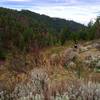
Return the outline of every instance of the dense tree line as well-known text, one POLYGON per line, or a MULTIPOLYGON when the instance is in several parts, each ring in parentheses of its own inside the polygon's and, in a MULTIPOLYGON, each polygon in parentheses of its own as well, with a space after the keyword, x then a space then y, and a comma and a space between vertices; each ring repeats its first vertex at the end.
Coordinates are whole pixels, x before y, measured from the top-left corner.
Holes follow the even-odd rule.
POLYGON ((55 45, 62 45, 68 40, 89 40, 100 37, 100 17, 98 17, 95 23, 90 22, 87 28, 86 26, 80 24, 73 21, 67 21, 63 19, 56 18, 52 18, 47 16, 38 14, 27 10, 18 11, 10 9, 2 8, 0 8, 0 58, 4 58, 7 52, 8 52, 15 48, 21 51, 28 52, 36 49, 36 50, 40 49, 44 47, 55 45))

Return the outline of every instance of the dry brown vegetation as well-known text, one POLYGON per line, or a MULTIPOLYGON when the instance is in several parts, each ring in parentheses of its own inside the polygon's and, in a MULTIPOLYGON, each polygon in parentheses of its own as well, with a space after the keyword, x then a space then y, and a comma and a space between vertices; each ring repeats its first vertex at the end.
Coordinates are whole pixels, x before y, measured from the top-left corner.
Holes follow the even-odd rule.
POLYGON ((100 55, 100 51, 98 49, 94 48, 90 48, 88 51, 80 52, 76 50, 73 50, 73 48, 67 47, 62 46, 62 47, 49 48, 37 53, 33 53, 25 54, 17 52, 13 54, 9 54, 5 62, 5 63, 0 65, 0 96, 1 100, 55 100, 58 98, 61 100, 99 100, 100 98, 99 93, 100 95, 100 73, 96 73, 93 68, 93 67, 95 63, 93 61, 93 64, 89 63, 90 64, 84 64, 86 63, 82 61, 89 60, 89 62, 91 57, 90 53, 91 54, 95 57, 94 55, 100 55), (35 98, 38 97, 38 99, 35 98))

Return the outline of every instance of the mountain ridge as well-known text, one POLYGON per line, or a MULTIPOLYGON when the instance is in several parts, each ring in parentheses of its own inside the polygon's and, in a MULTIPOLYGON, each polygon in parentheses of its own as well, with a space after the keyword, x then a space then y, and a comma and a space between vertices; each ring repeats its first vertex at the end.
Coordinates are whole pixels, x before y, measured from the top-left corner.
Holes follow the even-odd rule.
POLYGON ((64 44, 64 42, 68 39, 72 38, 71 33, 75 33, 76 34, 81 30, 87 27, 83 25, 73 21, 69 21, 64 19, 57 18, 53 18, 46 15, 41 15, 37 13, 27 10, 23 10, 19 11, 7 8, 4 8, 0 7, 0 43, 0 48, 4 50, 1 51, 9 50, 7 49, 16 48, 17 46, 18 50, 20 47, 21 51, 23 49, 29 48, 27 49, 34 48, 40 48, 48 46, 64 44))

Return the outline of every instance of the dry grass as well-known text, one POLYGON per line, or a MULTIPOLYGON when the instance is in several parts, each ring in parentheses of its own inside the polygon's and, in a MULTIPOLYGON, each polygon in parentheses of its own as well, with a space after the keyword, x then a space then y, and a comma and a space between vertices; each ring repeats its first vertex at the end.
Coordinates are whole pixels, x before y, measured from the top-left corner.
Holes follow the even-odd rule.
MULTIPOLYGON (((42 51, 37 54, 33 53, 25 54, 17 53, 14 55, 9 55, 4 65, 0 66, 0 94, 1 92, 0 96, 4 97, 6 99, 0 99, 3 100, 57 100, 58 98, 61 100, 99 100, 100 98, 99 93, 100 95, 100 84, 97 82, 100 82, 100 73, 96 73, 91 69, 87 67, 89 66, 84 66, 81 61, 84 60, 89 53, 94 53, 94 55, 100 52, 95 50, 96 49, 91 49, 91 51, 84 52, 78 55, 79 59, 78 57, 75 61, 75 58, 74 61, 76 64, 76 66, 68 68, 65 69, 64 65, 71 60, 73 60, 73 56, 70 57, 70 60, 69 58, 71 49, 65 46, 56 46, 58 47, 49 48, 42 51), (4 89, 5 93, 1 93, 4 89), (78 75, 80 75, 80 79, 79 80, 78 75), (81 72, 77 74, 78 71, 80 71, 81 72), (38 99, 35 98, 38 97, 38 99), (8 97, 6 96, 9 95, 8 97), (80 69, 81 67, 81 71, 80 69)), ((71 54, 74 55, 74 53, 71 54)), ((75 56, 76 58, 76 53, 75 56)))

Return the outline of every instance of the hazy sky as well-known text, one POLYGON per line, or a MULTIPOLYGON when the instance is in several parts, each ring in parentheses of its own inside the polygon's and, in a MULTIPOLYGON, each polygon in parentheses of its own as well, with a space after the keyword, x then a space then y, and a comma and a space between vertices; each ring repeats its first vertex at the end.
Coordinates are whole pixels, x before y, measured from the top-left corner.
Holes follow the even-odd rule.
POLYGON ((100 0, 0 0, 0 6, 3 7, 18 9, 18 10, 23 9, 28 9, 35 12, 42 14, 44 14, 48 15, 52 17, 57 17, 64 18, 69 20, 73 20, 81 23, 86 24, 92 19, 94 20, 100 13, 100 0))

